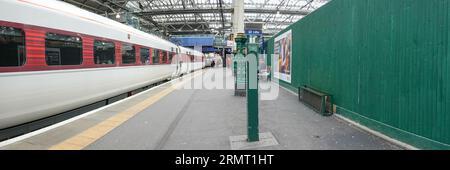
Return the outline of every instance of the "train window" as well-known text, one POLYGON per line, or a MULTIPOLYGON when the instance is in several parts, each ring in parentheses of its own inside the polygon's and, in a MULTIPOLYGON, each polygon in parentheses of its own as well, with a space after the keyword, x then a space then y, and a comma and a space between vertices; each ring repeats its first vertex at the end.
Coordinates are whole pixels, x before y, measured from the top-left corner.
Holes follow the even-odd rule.
POLYGON ((141 48, 140 51, 141 62, 143 65, 147 65, 150 64, 150 60, 149 56, 150 54, 149 49, 145 48, 141 48))
POLYGON ((45 47, 46 61, 47 65, 80 65, 82 62, 82 41, 80 37, 66 35, 62 35, 53 33, 46 33, 46 40, 45 47))
POLYGON ((167 51, 162 51, 162 63, 165 63, 163 64, 167 63, 167 51))
POLYGON ((115 62, 115 44, 111 42, 107 42, 95 40, 94 43, 94 63, 97 64, 114 64, 115 62))
POLYGON ((159 50, 158 49, 154 49, 153 52, 153 64, 158 64, 159 62, 159 50))
POLYGON ((10 27, 0 26, 0 50, 2 54, 0 58, 0 67, 22 66, 25 62, 25 38, 24 33, 22 30, 15 28, 10 27))
POLYGON ((135 64, 136 62, 136 58, 135 47, 133 45, 127 44, 123 44, 122 47, 122 63, 125 64, 135 64))

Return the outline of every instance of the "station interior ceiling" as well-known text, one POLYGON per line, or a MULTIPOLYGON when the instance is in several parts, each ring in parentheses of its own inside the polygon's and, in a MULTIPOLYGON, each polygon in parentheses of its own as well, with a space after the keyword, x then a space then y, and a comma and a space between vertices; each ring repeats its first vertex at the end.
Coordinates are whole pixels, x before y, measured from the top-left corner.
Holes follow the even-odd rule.
MULTIPOLYGON (((226 37, 232 32, 231 28, 232 24, 233 0, 61 0, 84 9, 102 15, 144 31, 163 37, 168 38, 172 36, 197 35, 213 35, 219 37, 226 37)), ((245 25, 255 26, 260 28, 264 36, 269 37, 277 33, 320 7, 331 0, 244 0, 244 8, 245 14, 244 19, 245 25)))

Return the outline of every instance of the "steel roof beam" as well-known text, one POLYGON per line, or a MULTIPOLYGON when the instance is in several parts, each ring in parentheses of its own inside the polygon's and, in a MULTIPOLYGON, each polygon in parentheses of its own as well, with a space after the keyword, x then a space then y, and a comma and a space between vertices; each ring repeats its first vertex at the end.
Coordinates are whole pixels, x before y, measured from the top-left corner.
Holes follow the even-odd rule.
MULTIPOLYGON (((192 20, 190 21, 186 21, 180 22, 176 21, 168 22, 161 22, 160 25, 185 25, 202 24, 210 24, 212 22, 221 22, 221 20, 210 20, 209 22, 205 21, 196 21, 192 20)), ((274 21, 276 22, 271 22, 272 24, 279 25, 288 25, 292 24, 292 22, 284 21, 274 21)), ((260 21, 248 21, 244 23, 259 23, 263 24, 266 22, 260 21)), ((231 24, 231 22, 224 22, 224 24, 231 24)))
MULTIPOLYGON (((144 15, 149 15, 153 16, 162 15, 185 14, 193 14, 212 13, 216 13, 220 12, 218 10, 206 9, 177 9, 167 10, 163 9, 161 10, 157 10, 138 12, 133 12, 132 14, 143 16, 144 15)), ((300 15, 305 16, 303 15, 307 15, 312 11, 300 10, 286 10, 266 9, 244 9, 245 13, 255 13, 260 14, 258 13, 267 14, 275 14, 279 11, 280 14, 289 15, 300 15)), ((224 8, 222 13, 232 13, 232 9, 230 8, 224 8)))

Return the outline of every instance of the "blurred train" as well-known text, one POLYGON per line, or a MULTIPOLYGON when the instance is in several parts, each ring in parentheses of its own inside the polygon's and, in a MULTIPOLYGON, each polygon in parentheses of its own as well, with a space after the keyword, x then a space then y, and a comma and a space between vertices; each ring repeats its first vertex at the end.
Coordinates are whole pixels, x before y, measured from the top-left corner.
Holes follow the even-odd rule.
POLYGON ((168 41, 87 11, 61 1, 51 0, 0 0, 0 130, 44 118, 84 106, 99 101, 107 99, 162 80, 174 78, 205 67, 204 55, 198 51, 178 46, 168 41))

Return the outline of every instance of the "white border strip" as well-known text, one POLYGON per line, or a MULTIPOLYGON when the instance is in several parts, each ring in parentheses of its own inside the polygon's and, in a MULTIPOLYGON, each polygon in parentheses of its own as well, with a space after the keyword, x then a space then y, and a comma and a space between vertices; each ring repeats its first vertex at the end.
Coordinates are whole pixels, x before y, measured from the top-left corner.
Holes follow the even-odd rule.
POLYGON ((371 129, 354 121, 347 118, 341 115, 337 114, 333 114, 335 118, 340 119, 346 122, 350 123, 355 126, 359 128, 383 139, 388 141, 405 149, 412 150, 419 150, 419 149, 413 146, 390 137, 379 132, 371 129))
MULTIPOLYGON (((355 126, 360 129, 365 131, 373 135, 381 138, 392 143, 401 147, 405 149, 412 150, 419 150, 419 149, 413 146, 390 137, 379 132, 371 129, 365 126, 347 118, 341 115, 337 114, 332 114, 334 115, 333 117, 349 123, 355 126)), ((278 84, 278 86, 282 88, 287 91, 296 96, 298 96, 299 95, 283 86, 278 84)))
POLYGON ((46 127, 32 132, 15 137, 4 141, 0 142, 0 150, 1 148, 6 146, 23 140, 43 133, 70 123, 75 121, 93 114, 97 112, 108 108, 113 106, 124 102, 144 94, 158 88, 159 87, 165 85, 181 78, 183 77, 179 77, 177 78, 159 85, 146 90, 139 93, 135 95, 128 97, 124 99, 102 107, 96 109, 77 116, 71 118, 55 124, 46 127))

